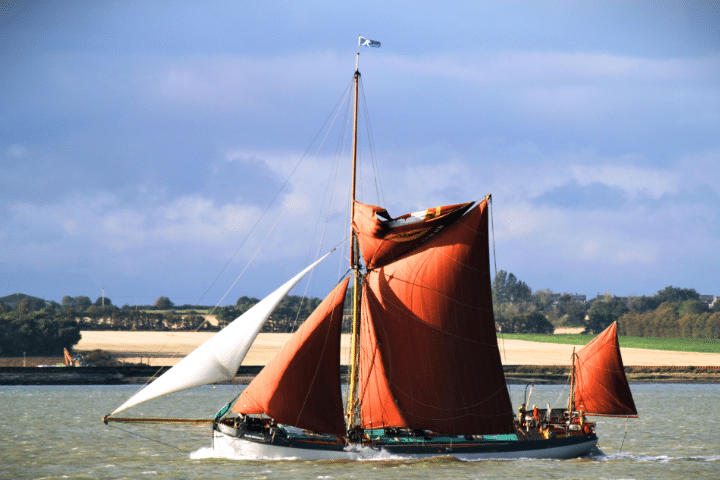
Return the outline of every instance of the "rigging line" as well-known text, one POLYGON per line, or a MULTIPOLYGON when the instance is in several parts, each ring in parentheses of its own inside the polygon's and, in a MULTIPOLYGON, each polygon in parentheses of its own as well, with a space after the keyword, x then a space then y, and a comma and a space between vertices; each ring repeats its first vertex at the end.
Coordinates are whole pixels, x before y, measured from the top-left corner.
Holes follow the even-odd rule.
POLYGON ((628 431, 628 429, 629 417, 626 417, 626 423, 624 436, 619 450, 618 453, 620 453, 624 445, 624 442, 626 438, 628 431))
MULTIPOLYGON (((335 178, 332 183, 332 187, 330 191, 329 201, 325 223, 318 248, 317 256, 320 256, 320 250, 326 234, 330 216, 332 211, 332 207, 336 188, 339 183, 339 178, 341 162, 343 157, 342 153, 345 149, 344 146, 339 151, 339 155, 336 155, 336 158, 334 162, 336 166, 335 171, 335 178)), ((350 97, 348 94, 348 102, 346 106, 346 114, 349 119, 349 111, 350 97)), ((346 135, 342 135, 343 145, 346 145, 346 140, 345 142, 346 135)))
POLYGON ((373 168, 376 192, 378 198, 378 202, 382 205, 385 205, 384 193, 382 187, 382 185, 379 173, 379 167, 377 162, 371 124, 370 121, 369 111, 367 105, 362 78, 361 77, 359 82, 360 86, 360 90, 362 98, 362 104, 365 115, 365 122, 368 138, 368 142, 370 150, 371 162, 373 168))
POLYGON ((131 435, 134 435, 147 440, 158 443, 171 448, 179 450, 184 452, 189 453, 189 450, 186 450, 175 445, 172 445, 150 437, 134 432, 121 428, 115 425, 110 425, 111 428, 115 428, 131 435))
MULTIPOLYGON (((342 156, 342 152, 344 149, 348 115, 351 96, 347 95, 345 111, 345 122, 342 123, 341 133, 333 160, 333 163, 328 176, 328 179, 332 177, 334 172, 335 179, 334 182, 327 181, 322 203, 324 205, 327 198, 328 201, 327 214, 315 258, 319 258, 327 229, 332 208, 335 191, 337 185, 342 156)), ((317 232, 321 217, 319 217, 314 231, 317 232)), ((340 109, 334 118, 333 125, 340 112, 340 109)), ((308 260, 310 257, 310 253, 308 253, 308 260)), ((314 242, 314 234, 313 239, 314 242)))
MULTIPOLYGON (((218 304, 223 301, 234 287, 257 256, 270 236, 273 232, 282 218, 285 212, 281 212, 275 223, 258 247, 253 255, 238 276, 219 301, 218 304)), ((143 388, 156 378, 161 369, 160 367, 143 385, 138 391, 143 388)), ((180 352, 175 352, 171 358, 175 358, 180 352)), ((166 346, 170 339, 168 339, 165 344, 166 346)), ((197 332, 200 327, 199 327, 194 331, 197 332)))
MULTIPOLYGON (((352 184, 349 182, 347 190, 347 207, 345 210, 345 219, 343 229, 346 232, 351 232, 352 227, 351 222, 351 214, 353 206, 352 201, 352 184)), ((350 98, 348 101, 346 108, 346 119, 343 126, 343 132, 345 132, 349 127, 352 121, 350 104, 350 98)), ((341 278, 340 273, 343 269, 343 265, 346 264, 349 259, 352 248, 351 244, 348 244, 348 250, 347 255, 343 255, 345 262, 344 264, 343 259, 339 259, 338 270, 338 278, 341 278)), ((343 141, 343 148, 337 150, 340 152, 344 151, 347 144, 347 134, 343 133, 341 137, 343 141)))
MULTIPOLYGON (((494 222, 492 202, 492 195, 490 195, 488 199, 490 218, 492 236, 493 256, 493 261, 495 274, 495 278, 497 278, 497 270, 496 251, 494 229, 494 222)), ((505 364, 507 364, 504 333, 501 327, 500 332, 502 343, 502 348, 503 356, 505 364)))
MULTIPOLYGON (((335 182, 326 181, 326 186, 321 205, 325 204, 326 199, 328 199, 328 211, 316 253, 315 259, 319 258, 326 233, 333 202, 335 187, 337 183, 337 178, 339 174, 340 165, 338 153, 339 146, 337 146, 336 153, 328 176, 330 179, 335 171, 335 182), (328 190, 330 190, 330 194, 328 196, 328 190), (332 182, 332 189, 330 186, 332 182)), ((292 331, 296 328, 303 302, 307 298, 307 293, 310 288, 311 283, 316 278, 313 271, 307 282, 300 305, 297 311, 295 320, 293 324, 292 331)), ((317 149, 313 160, 316 160, 318 155, 339 115, 342 110, 339 108, 340 100, 334 110, 336 113, 331 124, 317 149)), ((321 217, 318 216, 306 262, 309 263, 310 256, 312 249, 312 245, 319 226, 321 217)), ((347 112, 350 99, 350 86, 345 91, 343 98, 347 98, 345 111, 347 112)), ((341 131, 346 131, 344 123, 341 131)), ((346 137, 341 133, 340 138, 346 137)))
MULTIPOLYGON (((267 206, 258 220, 252 228, 241 244, 225 265, 220 272, 207 289, 198 302, 204 298, 223 273, 227 268, 237 254, 264 217, 270 208, 274 203, 310 150, 315 142, 322 132, 338 106, 347 95, 352 85, 352 81, 347 87, 336 104, 333 108, 323 124, 320 128, 311 142, 292 170, 267 206)), ((213 309, 214 310, 220 303, 219 301, 213 309)))
MULTIPOLYGON (((238 277, 225 294, 220 301, 221 301, 227 296, 234 286, 239 280, 258 254, 278 224, 285 212, 283 211, 279 216, 272 228, 258 248, 253 256, 238 277)), ((295 191, 297 191, 303 183, 307 177, 310 171, 309 167, 305 172, 300 181, 295 191)), ((315 156, 312 158, 316 159, 320 149, 324 143, 327 138, 329 131, 328 131, 323 139, 323 141, 316 152, 315 156)))
POLYGON ((279 223, 285 212, 281 212, 276 221, 268 233, 258 247, 253 255, 233 283, 219 301, 222 302, 225 298, 230 292, 243 275, 246 270, 247 270, 259 253, 264 245, 279 223))
MULTIPOLYGON (((198 305, 228 267, 255 230, 279 196, 309 152, 315 142, 322 132, 335 111, 339 112, 338 107, 351 89, 354 82, 350 82, 324 122, 307 148, 288 175, 283 183, 256 222, 241 243, 197 302, 198 305)), ((231 287, 208 313, 208 315, 212 315, 226 296, 230 293, 231 287)), ((140 388, 138 391, 146 386, 157 377, 162 368, 162 365, 140 388)), ((233 284, 233 286, 237 283, 244 272, 252 262, 258 252, 257 251, 233 284)), ((173 331, 169 336, 163 345, 160 350, 162 351, 176 334, 173 331)), ((318 150, 322 147, 329 132, 329 128, 318 150)), ((197 332, 206 322, 202 322, 193 332, 197 332)), ((176 350, 170 358, 176 358, 180 352, 176 350)), ((333 124, 337 117, 338 113, 334 113, 333 124)), ((261 246, 265 243, 266 237, 261 246)), ((317 157, 317 151, 315 157, 317 157)))
POLYGON ((568 391, 570 386, 570 376, 567 376, 565 383, 564 382, 563 388, 560 392, 557 399, 554 403, 559 404, 563 396, 565 396, 566 391, 568 396, 571 394, 568 391))
MULTIPOLYGON (((340 145, 336 146, 336 151, 330 171, 327 178, 332 178, 333 171, 337 172, 335 173, 336 180, 333 184, 332 190, 330 196, 328 197, 328 190, 330 190, 330 181, 326 182, 323 196, 322 205, 324 205, 326 200, 329 198, 328 205, 328 214, 326 218, 329 217, 332 206, 332 202, 335 184, 337 181, 337 173, 340 167, 338 159, 342 156, 337 152, 341 151, 340 145)), ((327 132, 321 144, 316 152, 314 159, 317 158, 318 153, 326 141, 331 129, 340 113, 342 109, 337 109, 337 112, 330 127, 327 132)), ((319 259, 319 255, 322 248, 322 242, 324 239, 324 231, 315 257, 319 259)), ((352 97, 348 95, 349 87, 345 92, 347 98, 345 111, 347 120, 347 105, 352 97)), ((346 127, 345 122, 342 123, 340 139, 342 140, 346 127)), ((321 217, 319 215, 314 231, 317 232, 321 217)), ((309 261, 311 248, 310 249, 306 260, 309 261)), ((315 232, 313 235, 313 242, 310 244, 314 243, 315 232)), ((327 218, 326 220, 325 228, 327 225, 327 218)))

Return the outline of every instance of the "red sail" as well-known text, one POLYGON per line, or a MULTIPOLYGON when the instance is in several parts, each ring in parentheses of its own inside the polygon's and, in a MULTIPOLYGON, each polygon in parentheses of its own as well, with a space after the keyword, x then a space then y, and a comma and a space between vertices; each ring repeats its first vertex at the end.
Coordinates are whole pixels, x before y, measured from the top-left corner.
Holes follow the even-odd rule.
POLYGON ((575 410, 582 411, 586 414, 597 415, 637 416, 637 412, 624 370, 617 334, 617 322, 616 321, 577 353, 575 399, 575 410))
POLYGON ((340 382, 340 338, 344 298, 349 279, 346 279, 333 290, 293 336, 242 393, 233 408, 233 412, 248 414, 266 414, 277 422, 318 432, 342 436, 346 432, 340 382))
POLYGON ((355 202, 354 230, 358 232, 362 254, 366 265, 370 269, 383 266, 409 251, 439 232, 443 227, 453 222, 471 207, 472 202, 464 204, 437 207, 391 219, 386 210, 380 207, 355 202))
MULTIPOLYGON (((451 434, 496 434, 513 432, 513 413, 504 377, 496 337, 490 285, 487 199, 430 239, 393 262, 369 272, 363 289, 363 313, 361 325, 360 406, 362 426, 367 429, 391 426, 416 428, 451 434)), ((368 234, 360 236, 361 242, 368 238, 368 234)))

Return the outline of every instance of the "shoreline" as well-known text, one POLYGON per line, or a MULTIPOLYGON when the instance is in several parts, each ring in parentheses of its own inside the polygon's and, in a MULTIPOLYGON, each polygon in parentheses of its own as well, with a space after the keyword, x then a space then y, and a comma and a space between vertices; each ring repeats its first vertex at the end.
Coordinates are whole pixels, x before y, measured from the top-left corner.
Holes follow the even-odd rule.
MULTIPOLYGON (((62 385, 142 385, 170 368, 142 366, 91 367, 0 367, 0 385, 7 386, 62 385)), ((642 367, 633 366, 625 368, 629 383, 720 383, 720 367, 707 368, 688 366, 642 367)), ((566 384, 569 380, 569 368, 555 366, 519 365, 503 365, 507 385, 546 384, 566 384)), ((241 366, 235 379, 230 382, 220 382, 217 384, 247 384, 263 369, 262 364, 253 366, 241 366)), ((347 383, 348 368, 344 366, 341 371, 343 385, 347 383)))
MULTIPOLYGON (((112 367, 63 367, 63 357, 22 357, 0 358, 0 385, 41 385, 144 384, 147 380, 168 369, 212 336, 211 332, 81 331, 82 337, 73 353, 87 353, 97 348, 126 363, 112 367)), ((622 348, 626 374, 631 383, 663 382, 668 383, 720 383, 720 354, 715 354, 622 348)), ((573 348, 578 346, 505 339, 498 342, 507 384, 549 383, 566 384, 570 371, 570 360, 573 348)), ((233 383, 248 383, 275 355, 288 340, 292 334, 260 333, 244 360, 233 383)), ((343 334, 341 341, 341 370, 345 377, 350 356, 350 334, 343 334)))

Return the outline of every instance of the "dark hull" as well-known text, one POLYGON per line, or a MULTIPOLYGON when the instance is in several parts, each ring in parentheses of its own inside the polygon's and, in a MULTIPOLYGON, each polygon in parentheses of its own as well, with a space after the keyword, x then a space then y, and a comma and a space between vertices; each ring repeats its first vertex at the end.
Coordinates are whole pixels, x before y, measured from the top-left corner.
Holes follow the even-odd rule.
POLYGON ((215 426, 214 447, 228 456, 262 458, 343 459, 356 459, 386 457, 420 458, 436 456, 451 456, 468 460, 492 459, 535 458, 560 459, 573 458, 587 454, 597 444, 597 437, 594 433, 559 438, 505 441, 436 442, 410 441, 388 443, 370 442, 354 445, 347 445, 337 437, 318 435, 314 438, 304 437, 283 436, 275 434, 240 430, 220 424, 215 426))

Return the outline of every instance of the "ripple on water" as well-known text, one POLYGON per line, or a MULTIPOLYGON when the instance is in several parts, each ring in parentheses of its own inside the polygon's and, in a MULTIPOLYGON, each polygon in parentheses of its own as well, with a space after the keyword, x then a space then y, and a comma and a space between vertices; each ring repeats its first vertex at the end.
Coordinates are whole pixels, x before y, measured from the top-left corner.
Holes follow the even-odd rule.
MULTIPOLYGON (((226 478, 286 478, 291 480, 325 478, 370 478, 380 480, 402 477, 423 478, 526 478, 530 471, 535 478, 648 478, 669 479, 695 477, 716 478, 720 448, 720 438, 710 433, 720 430, 714 410, 715 399, 720 398, 720 385, 684 385, 632 384, 640 419, 630 421, 602 418, 597 419, 601 448, 588 457, 566 461, 548 460, 460 461, 449 457, 415 460, 389 455, 372 457, 367 461, 309 461, 290 458, 281 461, 260 459, 250 456, 236 457, 220 454, 211 449, 210 429, 187 430, 162 427, 138 428, 127 425, 123 431, 102 424, 100 418, 135 392, 137 387, 109 386, 47 386, 2 388, 3 418, 13 420, 0 422, 0 478, 190 478, 196 480, 226 478)), ((235 386, 197 389, 138 407, 137 415, 160 416, 169 412, 178 417, 208 418, 238 392, 235 386)), ((532 403, 555 405, 562 386, 539 386, 534 387, 532 403)), ((523 401, 524 386, 510 386, 514 406, 523 401)))

